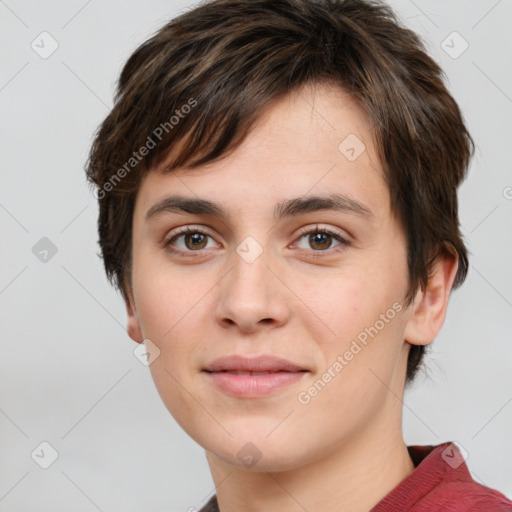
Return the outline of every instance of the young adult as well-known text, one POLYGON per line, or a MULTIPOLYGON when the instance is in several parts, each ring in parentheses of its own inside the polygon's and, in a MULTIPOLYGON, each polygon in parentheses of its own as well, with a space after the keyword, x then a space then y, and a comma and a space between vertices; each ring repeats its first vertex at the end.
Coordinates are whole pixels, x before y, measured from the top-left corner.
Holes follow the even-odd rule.
POLYGON ((511 511, 512 504, 504 495, 472 480, 459 447, 449 441, 436 446, 406 446, 402 433, 402 396, 421 364, 425 346, 433 341, 443 325, 451 290, 463 284, 469 261, 458 223, 457 189, 465 176, 474 145, 458 106, 444 85, 441 69, 427 54, 418 36, 403 26, 386 4, 362 0, 213 0, 174 18, 133 53, 121 72, 115 105, 95 136, 86 172, 99 200, 99 241, 107 275, 126 300, 129 337, 146 346, 151 372, 161 398, 177 422, 205 451, 217 492, 201 511, 241 512, 272 511, 511 511))

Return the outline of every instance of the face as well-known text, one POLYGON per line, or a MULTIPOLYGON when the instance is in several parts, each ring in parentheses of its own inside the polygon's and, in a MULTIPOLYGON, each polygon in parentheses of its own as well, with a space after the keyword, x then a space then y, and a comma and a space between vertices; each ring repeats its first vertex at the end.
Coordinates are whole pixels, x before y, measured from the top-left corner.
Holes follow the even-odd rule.
POLYGON ((284 470, 311 462, 362 434, 392 424, 400 427, 401 416, 391 389, 399 396, 403 393, 408 346, 404 339, 412 311, 402 303, 408 286, 405 236, 390 210, 390 196, 372 140, 370 124, 360 105, 335 86, 318 85, 297 91, 268 107, 242 144, 226 158, 196 170, 182 169, 165 175, 153 169, 145 178, 137 195, 133 223, 133 299, 128 308, 128 332, 135 341, 148 340, 149 352, 159 356, 149 365, 158 391, 169 412, 187 433, 213 456, 231 465, 259 470, 284 470), (250 358, 263 355, 283 358, 302 370, 250 376, 204 370, 218 358, 235 355, 250 358), (221 217, 215 209, 171 200, 170 196, 213 203, 226 214, 221 217))

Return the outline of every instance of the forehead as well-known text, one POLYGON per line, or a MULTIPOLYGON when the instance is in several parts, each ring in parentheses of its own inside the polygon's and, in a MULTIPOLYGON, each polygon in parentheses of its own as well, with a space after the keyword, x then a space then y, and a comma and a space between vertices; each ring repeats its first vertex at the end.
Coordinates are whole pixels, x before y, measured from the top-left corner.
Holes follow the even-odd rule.
POLYGON ((292 92, 269 105, 260 115, 241 144, 231 153, 218 160, 194 169, 182 168, 163 174, 159 168, 153 169, 144 177, 137 196, 136 213, 145 216, 153 206, 171 192, 179 195, 200 198, 211 198, 220 203, 230 203, 238 207, 238 211, 259 210, 269 201, 274 203, 272 207, 275 214, 275 204, 287 198, 309 195, 322 195, 335 192, 342 193, 366 205, 377 214, 388 206, 389 196, 382 169, 372 139, 372 126, 366 113, 357 101, 341 88, 326 83, 307 86, 292 92))

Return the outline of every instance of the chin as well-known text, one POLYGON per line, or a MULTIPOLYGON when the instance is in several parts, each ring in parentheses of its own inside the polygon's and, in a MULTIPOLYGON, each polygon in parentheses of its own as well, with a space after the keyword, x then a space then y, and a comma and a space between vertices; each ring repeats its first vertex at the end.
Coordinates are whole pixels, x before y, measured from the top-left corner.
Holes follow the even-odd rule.
POLYGON ((299 442, 294 441, 288 436, 281 437, 276 434, 274 439, 266 438, 267 433, 257 436, 245 435, 241 441, 238 437, 224 439, 222 445, 216 445, 210 436, 206 443, 200 443, 213 459, 217 458, 227 465, 253 472, 278 472, 291 470, 312 461, 315 457, 313 452, 304 452, 304 445, 301 446, 299 442), (297 452, 300 445, 301 452, 297 452))

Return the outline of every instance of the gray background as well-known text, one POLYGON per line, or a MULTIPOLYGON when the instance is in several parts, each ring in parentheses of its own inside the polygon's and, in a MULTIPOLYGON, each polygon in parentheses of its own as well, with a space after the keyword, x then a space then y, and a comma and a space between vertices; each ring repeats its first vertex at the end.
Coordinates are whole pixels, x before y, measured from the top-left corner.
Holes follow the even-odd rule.
MULTIPOLYGON (((203 449, 187 437, 162 404, 147 369, 131 353, 136 345, 126 334, 124 304, 105 279, 96 241, 97 204, 85 182, 83 168, 92 134, 111 107, 115 81, 124 61, 137 46, 174 15, 193 4, 186 1, 37 1, 0 0, 0 156, 2 165, 0 195, 0 309, 1 313, 0 462, 0 511, 184 511, 191 507, 199 509, 214 490, 203 449), (60 46, 45 60, 30 45, 45 30, 60 46), (42 469, 31 457, 31 452, 50 454, 38 447, 45 440, 60 454, 48 469, 42 469), (45 236, 58 250, 43 263, 31 250, 45 236)), ((460 221, 471 255, 471 267, 466 284, 452 295, 447 319, 429 358, 429 375, 420 375, 414 387, 405 394, 404 431, 407 444, 436 444, 452 439, 469 452, 467 463, 475 479, 512 497, 512 265, 512 174, 510 169, 512 96, 511 37, 512 4, 511 0, 447 1, 393 0, 391 4, 408 25, 423 36, 431 53, 447 73, 449 87, 462 109, 478 148, 468 178, 460 191, 460 221), (453 59, 464 43, 451 32, 456 31, 470 44, 465 52, 453 59), (441 45, 452 45, 451 57, 441 45)))

